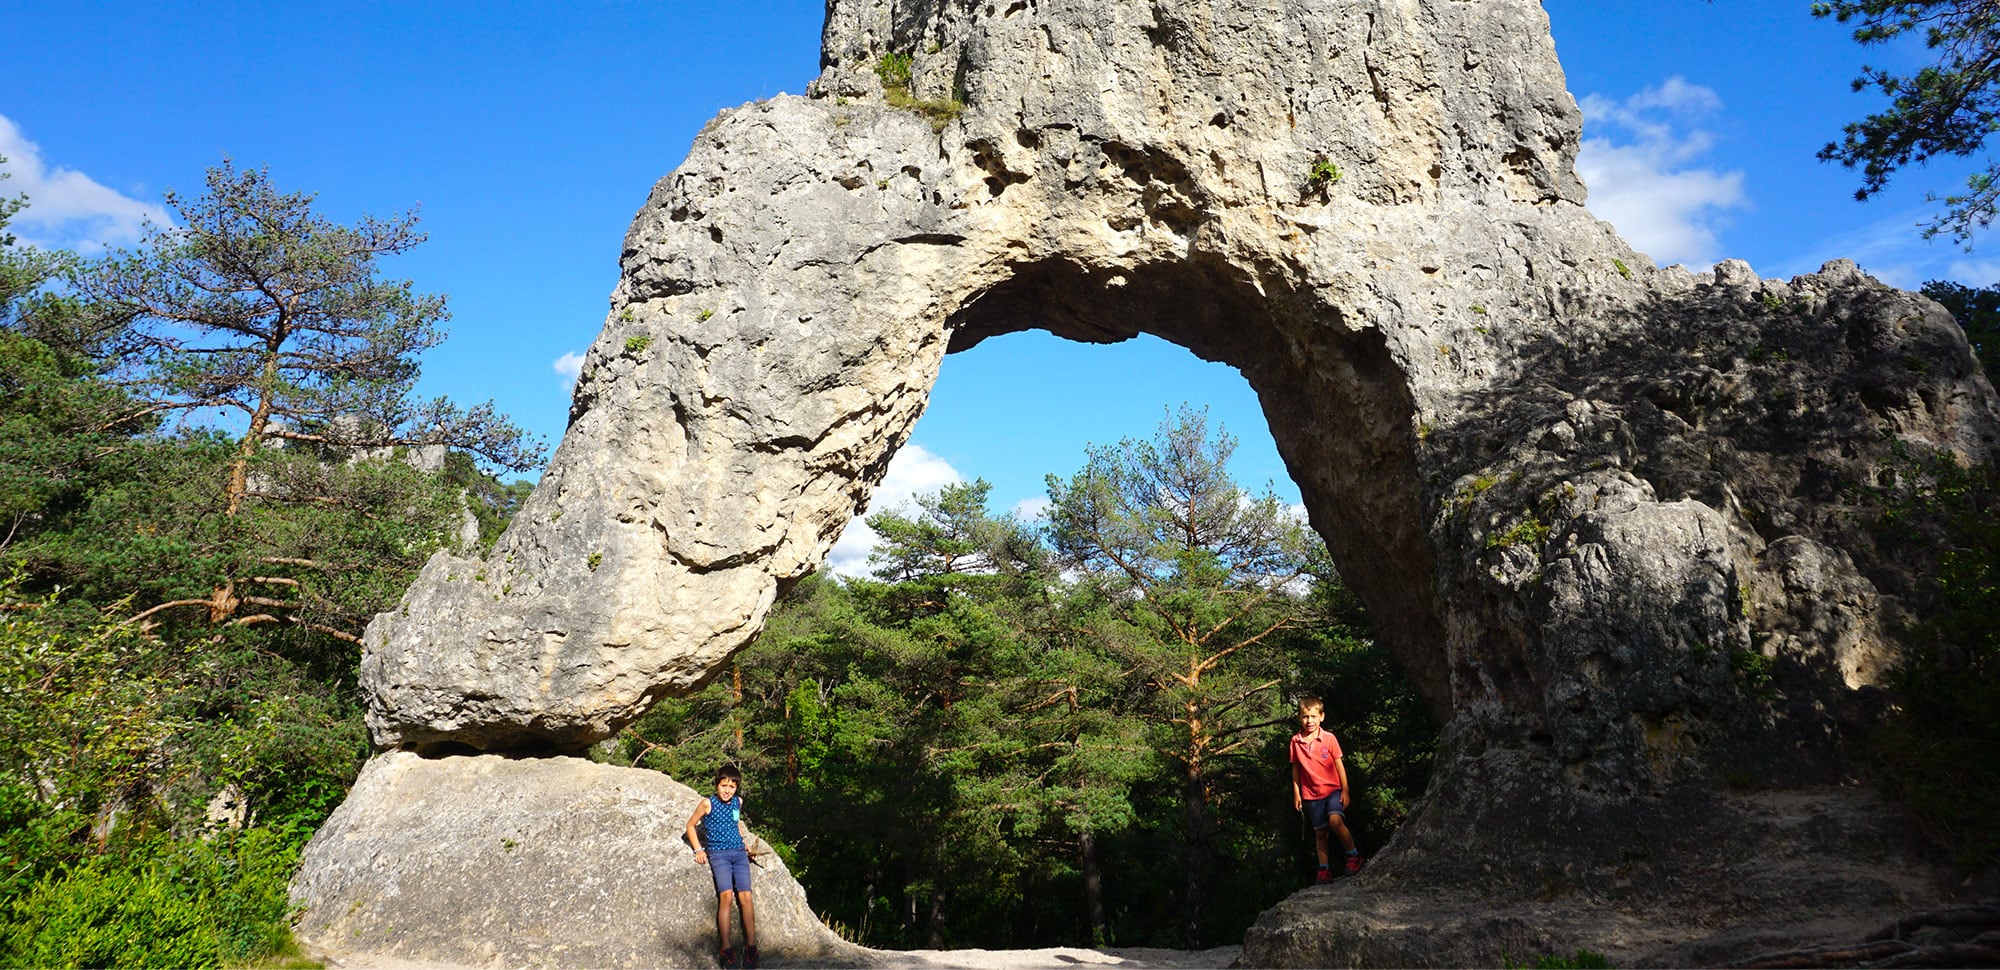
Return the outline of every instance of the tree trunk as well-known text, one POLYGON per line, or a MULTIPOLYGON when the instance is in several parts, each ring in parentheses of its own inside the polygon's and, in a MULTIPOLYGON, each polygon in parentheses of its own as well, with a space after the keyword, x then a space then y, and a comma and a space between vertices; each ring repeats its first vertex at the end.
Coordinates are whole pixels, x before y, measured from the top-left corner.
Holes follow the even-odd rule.
POLYGON ((260 448, 272 415, 274 387, 278 376, 279 351, 287 331, 285 319, 281 316, 274 330, 274 335, 266 341, 270 348, 264 362, 262 383, 257 407, 251 416, 248 429, 240 441, 237 458, 232 464, 225 488, 226 507, 224 516, 233 518, 238 512, 241 502, 247 491, 247 466, 260 448))
POLYGON ((731 713, 734 724, 733 740, 734 742, 733 751, 740 758, 743 747, 744 739, 740 710, 743 700, 743 686, 740 666, 732 665, 733 688, 731 713))
POLYGON ((1206 795, 1202 766, 1192 761, 1188 766, 1183 787, 1185 898, 1185 925, 1188 947, 1198 949, 1205 946, 1204 911, 1208 861, 1206 795))
POLYGON ((944 945, 944 911, 946 896, 944 886, 944 878, 946 866, 946 841, 941 832, 937 837, 933 849, 932 872, 928 919, 928 946, 933 949, 942 949, 944 945))
POLYGON ((1102 878, 1094 836, 1086 818, 1079 836, 1079 844, 1087 920, 1090 930, 1091 946, 1098 947, 1110 945, 1105 920, 1102 893, 1102 878))

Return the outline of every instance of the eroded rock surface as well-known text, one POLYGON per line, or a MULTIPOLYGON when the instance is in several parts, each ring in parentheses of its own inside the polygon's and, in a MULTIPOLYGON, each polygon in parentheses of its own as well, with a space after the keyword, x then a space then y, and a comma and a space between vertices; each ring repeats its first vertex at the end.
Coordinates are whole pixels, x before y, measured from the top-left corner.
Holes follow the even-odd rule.
MULTIPOLYGON (((712 966, 719 946, 715 928, 716 897, 708 866, 695 864, 683 829, 700 796, 656 771, 603 765, 568 757, 512 759, 496 755, 429 759, 394 751, 371 759, 345 802, 308 844, 291 896, 305 910, 294 932, 314 952, 443 965, 525 967, 613 967, 712 966)), ((857 965, 867 958, 820 923, 781 859, 767 854, 752 874, 761 952, 776 964, 857 965)))
POLYGON ((570 429, 533 498, 485 561, 438 555, 397 610, 370 625, 362 669, 375 739, 382 747, 576 750, 615 731, 663 694, 696 687, 757 632, 779 591, 817 566, 917 421, 944 353, 1028 327, 1094 342, 1152 332, 1245 373, 1310 514, 1397 657, 1448 724, 1432 793, 1391 850, 1405 877, 1533 893, 1547 861, 1612 870, 1657 799, 1734 775, 1782 785, 1836 777, 1844 735, 1875 713, 1897 621, 1924 610, 1923 551, 1884 545, 1868 529, 1867 495, 1900 442, 1977 460, 1993 455, 2000 411, 1957 326, 1932 302, 1881 285, 1844 260, 1792 281, 1765 280, 1735 261, 1701 274, 1654 266, 1586 212, 1573 164, 1581 123, 1535 0, 1226 0, 1201 4, 1092 0, 832 0, 822 74, 807 97, 782 97, 723 113, 702 132, 683 166, 658 182, 625 241, 622 278, 577 388, 570 429), (963 102, 959 114, 890 108, 875 67, 885 54, 911 56, 913 99, 963 102), (1765 684, 1739 675, 1751 654, 1771 669, 1765 684))
POLYGON ((1531 966, 1545 956, 1571 958, 1581 949, 1604 955, 1614 967, 1729 966, 1759 955, 1814 944, 1851 943, 1941 897, 1941 881, 1956 881, 1920 849, 1900 812, 1864 787, 1849 785, 1770 792, 1674 793, 1666 797, 1634 799, 1630 809, 1648 824, 1605 834, 1573 829, 1576 840, 1617 842, 1622 859, 1615 867, 1591 867, 1545 847, 1504 860, 1468 858, 1465 868, 1523 865, 1538 883, 1533 893, 1495 894, 1482 879, 1439 882, 1419 877, 1389 855, 1358 877, 1307 889, 1263 914, 1245 936, 1243 965, 1258 967, 1424 967, 1531 966))

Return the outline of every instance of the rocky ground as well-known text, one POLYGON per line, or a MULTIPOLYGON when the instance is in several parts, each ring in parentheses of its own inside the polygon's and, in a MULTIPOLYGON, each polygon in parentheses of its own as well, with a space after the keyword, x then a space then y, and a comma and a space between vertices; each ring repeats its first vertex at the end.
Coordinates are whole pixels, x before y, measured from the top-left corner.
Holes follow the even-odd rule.
MULTIPOLYGON (((936 970, 940 968, 964 968, 970 970, 1063 970, 1085 967, 1120 968, 1124 970, 1185 970, 1229 967, 1240 957, 1241 947, 1230 946, 1198 951, 1188 951, 1146 948, 1118 948, 1101 950, 1070 948, 1007 950, 966 950, 864 951, 855 965, 881 970, 936 970)), ((415 962, 367 955, 324 953, 314 955, 330 970, 473 970, 459 965, 415 962)), ((782 961, 765 961, 765 966, 779 968, 806 965, 782 961)))

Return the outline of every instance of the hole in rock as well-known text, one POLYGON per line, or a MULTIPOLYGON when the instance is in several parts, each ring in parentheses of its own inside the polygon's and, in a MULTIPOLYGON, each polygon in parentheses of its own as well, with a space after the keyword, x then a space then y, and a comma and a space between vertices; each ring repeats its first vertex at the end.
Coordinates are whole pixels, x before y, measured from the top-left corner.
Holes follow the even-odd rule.
MULTIPOLYGON (((1285 758, 1300 694, 1321 695, 1354 791, 1349 817, 1364 852, 1378 851, 1427 783, 1438 730, 1429 704, 1383 640, 1379 583, 1393 568, 1367 558, 1394 530, 1341 538, 1346 577, 1370 576, 1369 603, 1331 567, 1320 535, 1302 526, 1305 505, 1387 507, 1391 498, 1323 493, 1355 482, 1287 471, 1332 460, 1339 440, 1374 440, 1365 415, 1317 427, 1296 393, 1355 394, 1382 365, 1367 344, 1298 349, 1357 384, 1343 392, 1287 381, 1267 310, 1237 281, 1127 276, 1100 279, 1060 266, 1027 269, 962 310, 928 410, 877 491, 871 531, 853 527, 823 572, 790 588, 763 633, 699 694, 664 700, 619 739, 613 757, 699 781, 723 761, 744 767, 750 817, 799 872, 814 908, 851 937, 876 947, 1204 946, 1235 942, 1258 913, 1311 880, 1314 846, 1292 804, 1285 758), (1217 359, 1260 354, 1259 390, 1235 366, 1201 359, 1190 347, 1217 359)), ((1319 516, 1337 536, 1345 513, 1319 516)))

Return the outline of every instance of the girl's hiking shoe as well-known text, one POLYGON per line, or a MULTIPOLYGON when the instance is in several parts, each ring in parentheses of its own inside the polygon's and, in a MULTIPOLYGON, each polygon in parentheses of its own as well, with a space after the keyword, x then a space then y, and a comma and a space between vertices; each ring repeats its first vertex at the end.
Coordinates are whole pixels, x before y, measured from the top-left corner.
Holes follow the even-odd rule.
POLYGON ((1351 853, 1346 855, 1345 866, 1345 874, 1350 876, 1358 873, 1361 868, 1361 860, 1358 853, 1351 853))
POLYGON ((734 948, 727 947, 720 949, 719 958, 719 965, 726 970, 734 970, 739 967, 737 952, 734 948))
POLYGON ((759 963, 759 956, 758 949, 754 944, 744 947, 742 965, 743 970, 757 970, 759 963))
POLYGON ((1315 884, 1325 884, 1331 882, 1333 878, 1330 869, 1326 866, 1322 865, 1316 869, 1315 884))

